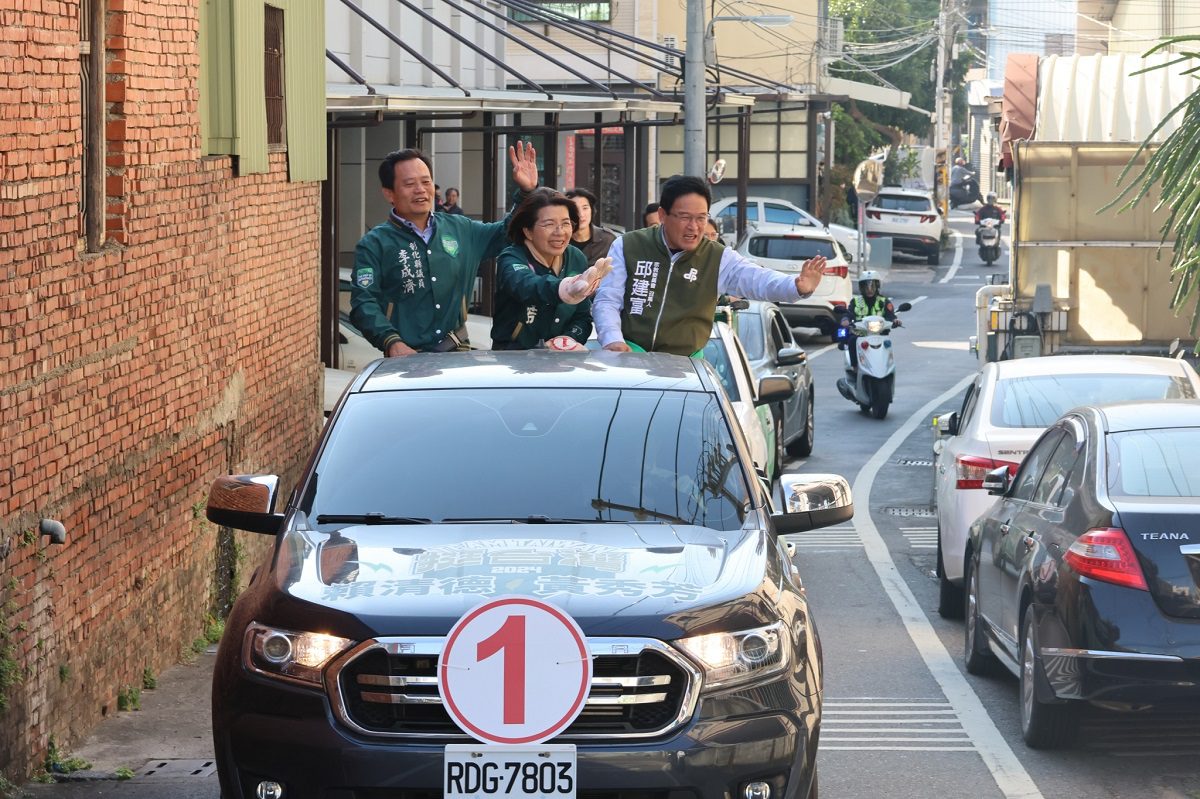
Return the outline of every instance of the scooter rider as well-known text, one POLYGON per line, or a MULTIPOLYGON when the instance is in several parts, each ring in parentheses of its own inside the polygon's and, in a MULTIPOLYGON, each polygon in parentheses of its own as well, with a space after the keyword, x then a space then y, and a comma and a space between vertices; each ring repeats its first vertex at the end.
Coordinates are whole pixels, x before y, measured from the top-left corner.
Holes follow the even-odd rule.
POLYGON ((981 244, 980 237, 979 226, 983 219, 997 219, 1002 225, 1005 220, 1005 211, 996 205, 997 195, 990 191, 986 196, 984 205, 975 211, 975 219, 976 231, 975 236, 977 245, 981 244))
POLYGON ((843 312, 840 324, 846 331, 839 348, 849 347, 849 351, 852 368, 857 369, 857 349, 854 345, 856 337, 853 333, 853 323, 868 316, 881 316, 895 327, 902 326, 890 299, 880 294, 881 281, 878 273, 868 269, 859 275, 858 283, 860 294, 854 297, 849 305, 843 312))

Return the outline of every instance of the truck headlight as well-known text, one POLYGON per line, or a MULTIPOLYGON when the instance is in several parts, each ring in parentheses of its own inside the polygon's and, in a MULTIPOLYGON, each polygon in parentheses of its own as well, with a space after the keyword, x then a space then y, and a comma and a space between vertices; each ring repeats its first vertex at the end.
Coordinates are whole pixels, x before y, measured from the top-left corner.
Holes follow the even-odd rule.
POLYGON ((781 621, 767 626, 738 632, 708 634, 678 640, 674 644, 704 668, 704 689, 723 688, 772 676, 785 668, 789 660, 790 646, 785 625, 781 621))
POLYGON ((321 670, 331 659, 356 642, 347 639, 319 633, 289 631, 270 627, 252 622, 247 628, 243 648, 243 663, 248 670, 264 675, 312 686, 321 686, 321 670))

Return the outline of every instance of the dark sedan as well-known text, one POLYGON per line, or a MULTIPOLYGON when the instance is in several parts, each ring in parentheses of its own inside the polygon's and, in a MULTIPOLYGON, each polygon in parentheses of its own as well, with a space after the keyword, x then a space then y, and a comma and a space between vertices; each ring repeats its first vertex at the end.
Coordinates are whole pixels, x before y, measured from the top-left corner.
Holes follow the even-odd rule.
MULTIPOLYGON (((757 476, 739 425, 710 363, 665 354, 528 352, 424 354, 376 361, 355 378, 336 405, 305 473, 279 513, 279 477, 247 474, 217 479, 210 492, 207 514, 217 524, 276 536, 276 547, 228 615, 213 680, 213 732, 221 793, 227 799, 351 799, 480 795, 460 779, 472 762, 460 744, 491 758, 499 749, 469 743, 476 733, 438 681, 454 665, 442 663, 459 620, 488 600, 513 596, 545 602, 578 624, 579 649, 591 651, 591 681, 548 745, 504 746, 505 766, 521 767, 522 779, 485 792, 493 799, 699 798, 804 799, 817 796, 816 754, 822 697, 821 649, 807 599, 778 535, 843 522, 852 516, 849 487, 841 477, 788 475, 781 481, 788 512, 773 514, 769 488, 757 476), (547 765, 554 766, 551 782, 526 783, 526 768, 547 765)), ((547 640, 505 626, 503 667, 477 708, 503 695, 506 726, 539 707, 545 696, 526 665, 541 662, 547 640)), ((774 376, 759 383, 763 400, 793 390, 789 380, 774 376)))
POLYGON ((737 311, 737 331, 754 374, 754 383, 769 375, 781 375, 792 379, 796 387, 796 393, 786 399, 770 405, 774 420, 776 435, 776 463, 783 463, 785 454, 800 457, 811 455, 814 439, 814 387, 806 352, 797 344, 780 308, 772 302, 751 301, 745 310, 737 311))
POLYGON ((967 671, 981 674, 997 659, 1020 678, 1022 736, 1032 748, 1052 748, 1072 741, 1080 701, 1129 707, 1200 698, 1200 402, 1162 401, 1085 406, 1065 414, 1039 438, 1010 482, 1005 467, 989 472, 984 486, 1000 499, 972 525, 965 554, 967 590, 965 656, 967 671))

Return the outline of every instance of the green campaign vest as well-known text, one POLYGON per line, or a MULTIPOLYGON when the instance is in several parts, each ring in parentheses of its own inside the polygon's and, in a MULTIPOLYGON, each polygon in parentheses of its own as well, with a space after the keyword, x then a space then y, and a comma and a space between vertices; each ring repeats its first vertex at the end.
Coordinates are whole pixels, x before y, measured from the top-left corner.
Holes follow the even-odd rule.
POLYGON ((711 334, 718 293, 719 268, 724 246, 704 239, 696 249, 682 255, 673 263, 658 226, 625 233, 622 238, 626 277, 622 315, 622 333, 626 340, 646 350, 689 356, 703 349, 711 334))

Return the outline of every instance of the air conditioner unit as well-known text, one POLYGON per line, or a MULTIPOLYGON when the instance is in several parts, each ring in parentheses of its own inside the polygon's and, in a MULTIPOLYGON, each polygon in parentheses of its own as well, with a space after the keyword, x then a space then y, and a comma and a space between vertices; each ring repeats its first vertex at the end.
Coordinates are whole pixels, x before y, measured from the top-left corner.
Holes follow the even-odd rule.
POLYGON ((841 59, 844 48, 844 19, 839 18, 827 18, 821 22, 820 28, 821 36, 819 44, 819 50, 823 63, 829 63, 841 59))

